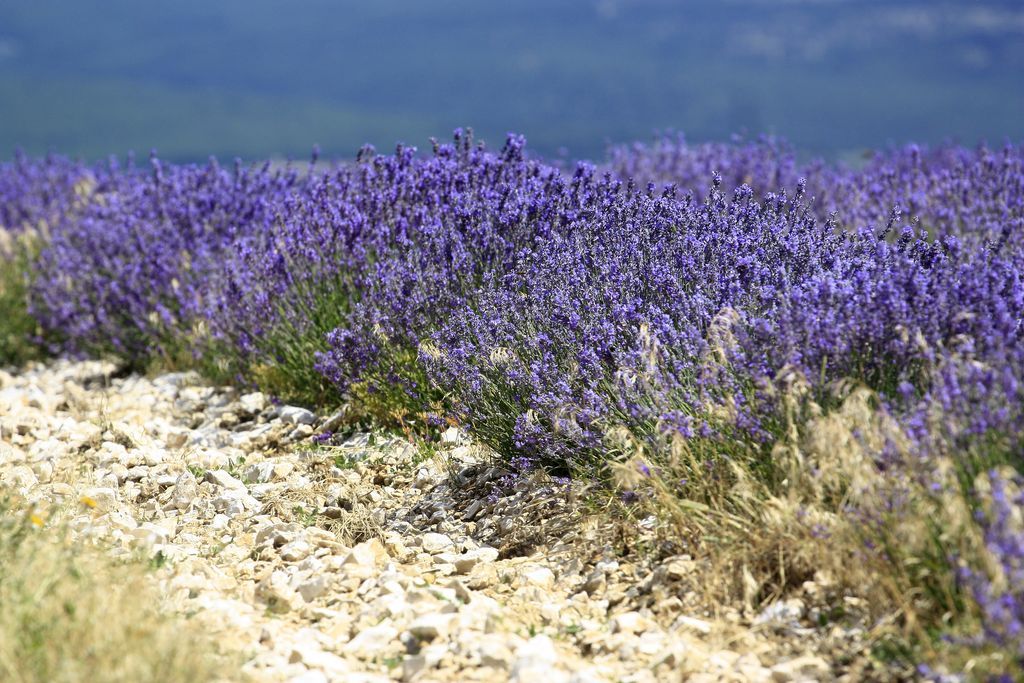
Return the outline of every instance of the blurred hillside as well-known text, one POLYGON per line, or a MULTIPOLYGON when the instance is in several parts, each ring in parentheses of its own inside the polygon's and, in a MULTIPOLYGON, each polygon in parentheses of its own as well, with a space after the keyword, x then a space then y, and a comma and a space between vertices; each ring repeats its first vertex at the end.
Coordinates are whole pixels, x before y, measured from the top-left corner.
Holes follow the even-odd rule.
POLYGON ((0 148, 4 157, 17 145, 34 154, 51 149, 88 157, 158 148, 162 156, 178 160, 223 156, 305 156, 315 142, 330 156, 350 157, 363 141, 389 149, 396 139, 423 146, 430 135, 446 137, 454 126, 470 125, 494 145, 511 129, 526 134, 535 153, 595 158, 607 143, 648 137, 654 129, 681 128, 692 140, 720 139, 740 130, 781 134, 803 150, 833 156, 904 140, 973 142, 1024 139, 1024 6, 1019 1, 869 0, 586 0, 517 0, 513 3, 394 0, 361 3, 332 0, 179 0, 173 3, 39 1, 0 4, 0 148))

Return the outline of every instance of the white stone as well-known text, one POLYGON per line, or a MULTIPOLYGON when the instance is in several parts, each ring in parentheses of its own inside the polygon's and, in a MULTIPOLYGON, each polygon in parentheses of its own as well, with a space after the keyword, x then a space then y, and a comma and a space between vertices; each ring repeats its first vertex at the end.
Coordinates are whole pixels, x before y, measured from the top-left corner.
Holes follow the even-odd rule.
POLYGON ((411 682, 422 673, 427 670, 427 661, 425 656, 421 654, 406 656, 402 664, 402 682, 411 682))
POLYGON ((697 618, 685 615, 681 615, 674 621, 674 626, 687 628, 698 632, 705 635, 710 633, 712 628, 711 623, 697 618))
POLYGON ((633 611, 623 613, 619 614, 612 618, 611 623, 611 629, 613 633, 623 632, 635 634, 644 632, 648 627, 648 621, 641 615, 637 612, 633 611))
POLYGON ((243 447, 272 433, 275 429, 274 425, 268 423, 257 425, 248 430, 234 433, 229 436, 230 444, 234 447, 243 447))
POLYGON ((245 411, 251 414, 257 414, 262 412, 266 407, 268 402, 266 396, 261 392, 253 392, 242 395, 239 399, 239 403, 245 411))
POLYGON ((184 447, 188 442, 190 438, 190 432, 183 428, 173 428, 175 429, 169 430, 165 438, 165 442, 168 448, 177 449, 184 447))
POLYGON ((301 407, 291 406, 282 406, 279 411, 279 417, 284 424, 299 425, 312 425, 316 419, 315 415, 310 411, 301 407))
POLYGON ((38 480, 39 481, 45 483, 51 481, 54 469, 52 461, 42 460, 32 464, 32 469, 38 480))
POLYGON ((419 617, 410 624, 407 630, 415 637, 419 640, 432 640, 439 637, 446 637, 448 633, 455 615, 454 614, 428 613, 419 617))
POLYGON ((451 538, 443 534, 430 532, 423 535, 421 540, 423 551, 432 554, 436 554, 444 552, 452 548, 455 545, 451 538))
POLYGON ((513 661, 513 655, 511 651, 502 641, 503 639, 492 637, 488 637, 479 644, 475 649, 478 657, 482 666, 497 668, 503 670, 509 669, 513 661))
POLYGON ((572 674, 567 683, 606 683, 608 678, 600 673, 595 667, 591 667, 578 671, 572 674))
POLYGON ((355 565, 368 568, 376 567, 377 563, 387 560, 387 553, 380 541, 376 539, 371 540, 361 543, 352 548, 342 564, 345 565, 355 565))
POLYGON ((535 565, 526 567, 520 574, 521 579, 524 585, 539 588, 543 590, 550 590, 554 587, 555 578, 554 574, 549 568, 535 565))
POLYGON ((496 561, 500 552, 496 549, 487 547, 483 547, 455 556, 452 562, 458 574, 466 574, 470 572, 480 563, 490 563, 496 561))
POLYGON ((222 470, 212 470, 205 473, 205 480, 210 482, 219 487, 237 490, 245 490, 246 488, 243 482, 239 480, 226 471, 222 470))
POLYGON ((802 600, 796 598, 788 600, 773 602, 761 611, 754 620, 754 624, 774 623, 790 623, 798 621, 802 618, 806 608, 802 600))
POLYGON ((804 656, 777 664, 771 668, 772 679, 780 683, 787 683, 791 681, 815 681, 826 680, 830 678, 830 666, 820 658, 812 656, 804 656))
POLYGON ((198 487, 197 482, 193 474, 190 471, 186 470, 180 474, 175 482, 171 500, 174 506, 179 510, 184 510, 188 508, 196 497, 198 493, 198 487))
POLYGON ((358 633, 342 648, 348 653, 359 656, 375 655, 387 649, 396 642, 399 634, 398 630, 389 624, 382 624, 365 628, 358 633))
POLYGON ((151 547, 155 545, 168 543, 170 535, 165 528, 151 523, 144 523, 130 532, 135 540, 133 544, 142 547, 151 547))
POLYGON ((216 511, 224 513, 230 517, 234 517, 241 514, 247 510, 258 510, 260 506, 258 501, 243 489, 221 489, 220 494, 211 500, 211 504, 216 511))
POLYGON ((0 474, 0 482, 12 488, 20 490, 22 492, 26 492, 38 484, 38 478, 30 466, 24 465, 17 465, 1 473, 0 474))
POLYGON ((292 652, 289 658, 289 663, 296 663, 300 662, 313 669, 320 669, 334 675, 343 674, 349 671, 349 664, 340 657, 307 643, 301 643, 293 646, 292 652))
POLYGON ((87 499, 95 503, 97 508, 102 511, 108 511, 116 509, 118 497, 114 488, 108 487, 93 487, 82 490, 82 496, 83 500, 87 499))
POLYGON ((297 609, 302 606, 301 596, 288 585, 288 576, 284 571, 276 570, 258 584, 254 595, 267 604, 267 608, 274 612, 285 612, 297 609))
POLYGON ((288 441, 298 441, 306 439, 314 433, 313 429, 310 425, 300 424, 287 434, 288 441))
POLYGON ((273 462, 267 461, 251 464, 245 469, 244 474, 246 481, 250 483, 263 483, 268 482, 274 477, 275 467, 273 462))
POLYGON ((153 379, 153 384, 157 386, 164 385, 180 389, 199 383, 201 379, 200 375, 194 371, 188 371, 184 372, 176 372, 163 374, 153 379))
POLYGON ((554 668, 558 657, 554 644, 550 637, 542 634, 535 636, 521 645, 517 648, 509 680, 524 683, 543 680, 547 683, 564 680, 568 677, 554 668))
POLYGON ((134 518, 127 514, 116 512, 111 512, 104 516, 103 520, 107 522, 113 527, 126 533, 130 533, 136 529, 138 525, 134 518))
POLYGON ((318 670, 308 670, 304 672, 288 678, 286 683, 331 683, 331 679, 323 672, 318 670))
POLYGON ((282 559, 287 562, 298 562, 306 558, 312 550, 312 546, 306 541, 301 539, 297 539, 281 547, 279 552, 282 559))
POLYGON ((322 574, 318 574, 305 580, 298 585, 297 591, 303 598, 307 602, 311 602, 326 592, 330 584, 328 578, 322 574))
POLYGON ((268 524, 259 529, 256 534, 254 541, 256 546, 261 546, 269 543, 276 547, 280 547, 293 540, 302 529, 300 525, 296 523, 280 523, 276 524, 268 524))

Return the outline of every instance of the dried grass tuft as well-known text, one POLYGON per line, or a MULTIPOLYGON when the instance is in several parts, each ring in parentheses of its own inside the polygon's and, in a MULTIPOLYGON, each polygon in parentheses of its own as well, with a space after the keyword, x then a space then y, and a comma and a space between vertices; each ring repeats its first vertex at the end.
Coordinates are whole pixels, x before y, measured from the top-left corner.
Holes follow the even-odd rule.
POLYGON ((39 512, 21 509, 14 501, 0 499, 0 680, 16 683, 76 683, 87 680, 93 683, 189 683, 216 680, 219 666, 212 646, 196 625, 161 611, 160 593, 142 565, 112 562, 100 549, 72 541, 63 528, 39 512))

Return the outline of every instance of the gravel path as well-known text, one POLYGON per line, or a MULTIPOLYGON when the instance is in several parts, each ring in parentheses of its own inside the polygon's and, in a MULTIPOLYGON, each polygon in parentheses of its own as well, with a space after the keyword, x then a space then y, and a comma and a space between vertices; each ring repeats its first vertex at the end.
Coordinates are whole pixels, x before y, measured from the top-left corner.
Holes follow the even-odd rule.
POLYGON ((854 626, 815 628, 813 597, 822 587, 805 583, 806 599, 793 599, 747 619, 727 608, 712 617, 697 610, 701 580, 696 563, 682 554, 649 563, 620 552, 608 523, 579 514, 572 489, 543 481, 514 481, 453 428, 430 456, 400 438, 358 434, 342 439, 326 434, 339 419, 271 403, 262 395, 205 386, 192 374, 115 378, 109 363, 59 361, 0 376, 0 483, 41 506, 66 508, 75 534, 109 541, 112 554, 142 554, 155 563, 171 608, 205 621, 225 652, 239 653, 245 664, 232 680, 317 682, 458 681, 742 681, 861 680, 864 673, 849 665, 839 672, 829 650, 858 651, 862 632, 854 626))

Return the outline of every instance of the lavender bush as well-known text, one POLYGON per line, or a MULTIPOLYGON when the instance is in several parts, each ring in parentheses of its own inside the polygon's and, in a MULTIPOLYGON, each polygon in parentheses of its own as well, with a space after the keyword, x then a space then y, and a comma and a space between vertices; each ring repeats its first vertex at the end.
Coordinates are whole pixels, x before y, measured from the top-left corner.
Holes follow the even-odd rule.
POLYGON ((777 538, 853 538, 846 563, 872 567, 891 596, 920 595, 901 609, 907 623, 955 620, 946 640, 972 652, 1000 651, 1021 667, 1020 485, 1024 423, 1024 148, 901 148, 875 154, 859 168, 804 161, 775 139, 691 147, 680 135, 614 149, 601 167, 581 164, 568 171, 526 156, 523 139, 513 135, 495 153, 462 132, 425 155, 402 145, 391 155, 364 148, 354 162, 331 168, 176 166, 151 159, 148 170, 113 163, 92 168, 55 158, 0 165, 0 217, 7 246, 31 232, 39 238, 13 268, 22 287, 0 307, 31 311, 55 351, 117 354, 138 365, 158 360, 194 363, 291 400, 317 405, 346 400, 381 422, 424 425, 435 419, 461 423, 519 470, 539 468, 612 482, 626 468, 632 501, 658 490, 663 507, 686 501, 682 522, 711 510, 734 529, 765 530, 768 518, 787 520, 777 538), (844 447, 832 453, 817 433, 835 433, 844 447))
POLYGON ((32 264, 36 259, 39 250, 49 237, 77 218, 88 202, 97 184, 97 173, 85 165, 54 154, 38 160, 30 159, 19 152, 12 162, 0 163, 0 311, 5 315, 0 327, 0 364, 19 364, 37 355, 41 330, 28 311, 32 264))
POLYGON ((366 148, 355 163, 315 180, 306 192, 289 196, 274 230, 243 238, 234 248, 225 285, 210 311, 211 328, 215 338, 226 340, 240 353, 273 367, 286 394, 313 399, 307 389, 323 383, 309 376, 315 370, 335 395, 357 392, 364 407, 375 405, 400 415, 421 411, 438 396, 415 359, 419 342, 449 316, 465 307, 487 275, 506 271, 524 253, 562 224, 565 214, 579 209, 571 188, 553 169, 522 157, 523 139, 511 136, 499 154, 474 144, 471 135, 459 131, 452 145, 436 145, 431 157, 418 157, 414 148, 399 147, 394 155, 380 155, 366 148), (302 356, 289 356, 301 348, 302 356))
POLYGON ((759 197, 768 192, 792 192, 803 179, 809 204, 821 221, 834 215, 841 226, 852 231, 885 226, 893 218, 940 235, 966 233, 983 240, 1000 241, 1021 233, 1024 149, 1019 145, 1006 145, 1002 149, 944 146, 929 150, 913 145, 871 153, 860 168, 827 164, 815 159, 804 163, 783 142, 767 137, 752 141, 735 140, 733 144, 688 144, 684 136, 667 134, 651 142, 612 147, 605 168, 618 177, 644 185, 671 186, 703 196, 709 188, 713 172, 720 175, 725 192, 745 184, 759 197))
POLYGON ((114 352, 133 363, 143 363, 157 355, 173 355, 179 347, 191 345, 206 305, 207 293, 219 286, 222 260, 235 240, 249 232, 270 230, 278 201, 301 181, 293 168, 272 171, 268 168, 223 170, 214 160, 205 166, 167 166, 153 156, 148 174, 131 166, 121 170, 112 163, 92 200, 72 228, 52 234, 36 265, 36 279, 31 310, 46 328, 59 331, 65 340, 64 351, 114 352))

